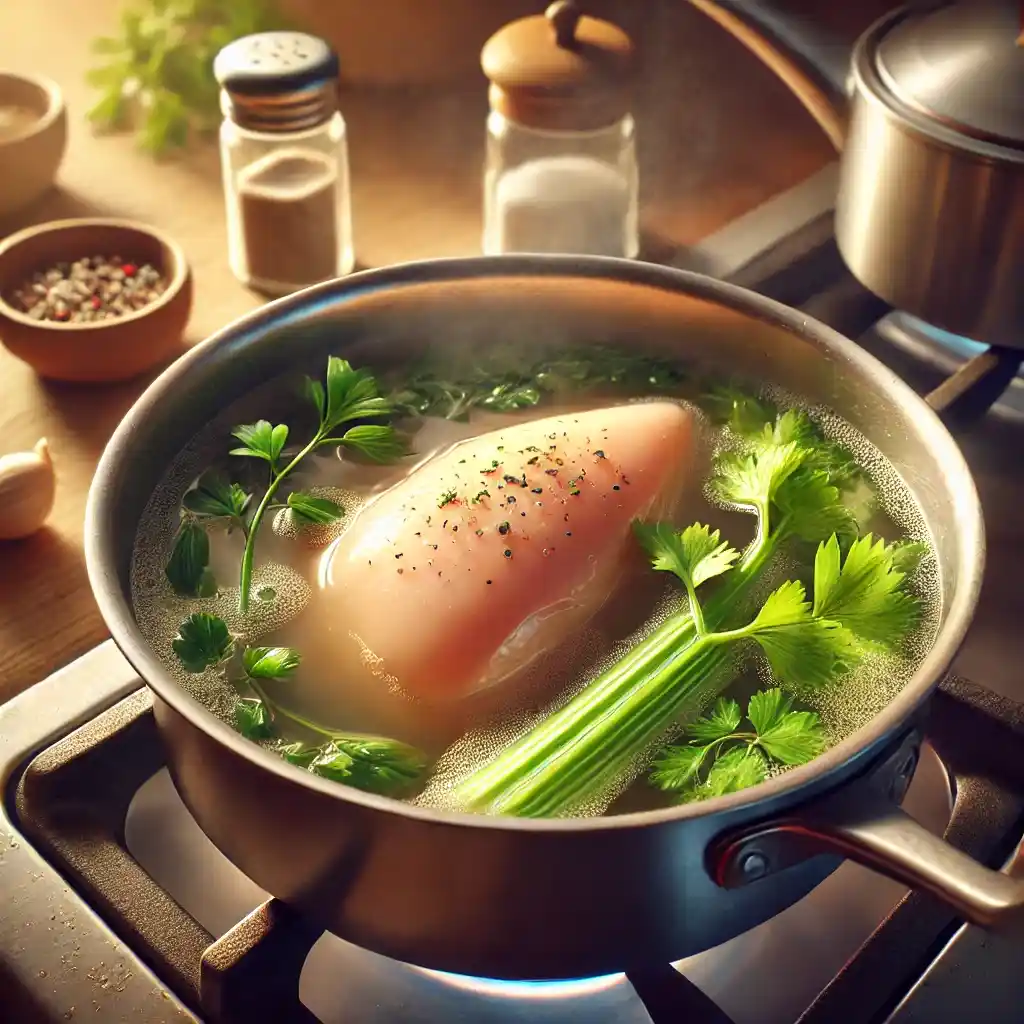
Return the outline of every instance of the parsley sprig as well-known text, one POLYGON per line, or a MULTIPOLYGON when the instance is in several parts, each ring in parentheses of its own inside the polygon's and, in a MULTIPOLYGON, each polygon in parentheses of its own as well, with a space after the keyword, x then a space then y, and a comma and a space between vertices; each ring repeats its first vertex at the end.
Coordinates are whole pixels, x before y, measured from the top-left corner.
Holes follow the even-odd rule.
POLYGON ((741 729, 742 715, 739 704, 733 699, 721 697, 709 713, 691 723, 685 730, 689 743, 667 747, 655 763, 649 780, 658 788, 672 793, 681 801, 701 800, 741 790, 765 780, 772 768, 805 764, 824 750, 827 740, 818 717, 814 712, 793 710, 792 703, 779 688, 770 688, 754 694, 748 702, 746 714, 750 729, 741 729))
POLYGON ((284 758, 316 775, 365 790, 395 797, 408 793, 422 777, 428 763, 423 753, 412 746, 389 738, 348 732, 323 725, 295 711, 269 695, 266 683, 292 680, 301 663, 301 655, 294 648, 278 646, 246 646, 239 651, 237 641, 222 618, 199 611, 183 621, 171 646, 185 671, 198 674, 214 667, 239 695, 234 706, 234 725, 244 737, 258 742, 279 738, 273 748, 284 758), (317 737, 317 742, 289 741, 278 737, 281 719, 317 737))
POLYGON ((391 404, 379 395, 377 382, 367 370, 353 368, 346 360, 331 355, 323 381, 305 378, 305 393, 317 410, 319 423, 313 437, 292 454, 288 449, 290 426, 263 420, 236 426, 231 434, 239 443, 228 454, 265 462, 270 479, 259 501, 253 507, 253 495, 236 482, 230 482, 214 471, 206 471, 183 496, 181 520, 165 572, 176 594, 205 598, 216 593, 217 585, 209 569, 209 542, 205 527, 216 521, 226 522, 229 530, 240 529, 246 540, 240 567, 240 610, 245 614, 249 610, 256 539, 265 514, 273 508, 284 507, 302 524, 327 525, 344 516, 344 509, 334 501, 301 491, 291 491, 284 505, 274 503, 280 486, 314 450, 329 446, 344 448, 375 462, 386 462, 405 453, 404 442, 391 425, 364 422, 387 417, 393 412, 391 404))

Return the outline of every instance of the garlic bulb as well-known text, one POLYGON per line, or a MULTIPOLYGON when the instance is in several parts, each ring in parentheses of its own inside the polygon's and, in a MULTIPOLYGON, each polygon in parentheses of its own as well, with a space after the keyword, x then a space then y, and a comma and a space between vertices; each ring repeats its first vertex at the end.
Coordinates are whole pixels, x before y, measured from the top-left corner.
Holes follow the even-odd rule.
POLYGON ((27 537, 43 525, 53 506, 55 491, 55 475, 47 442, 45 438, 39 440, 31 452, 19 452, 0 457, 0 539, 6 540, 27 537))

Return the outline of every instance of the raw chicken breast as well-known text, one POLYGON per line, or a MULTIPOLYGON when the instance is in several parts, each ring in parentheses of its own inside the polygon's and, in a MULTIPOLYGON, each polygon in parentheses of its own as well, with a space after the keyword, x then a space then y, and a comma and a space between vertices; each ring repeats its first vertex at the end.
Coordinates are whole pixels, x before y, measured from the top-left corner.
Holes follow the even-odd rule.
POLYGON ((605 602, 635 545, 630 532, 633 518, 664 514, 678 499, 693 463, 693 426, 690 411, 674 403, 652 402, 566 414, 522 423, 461 442, 419 468, 365 507, 346 532, 324 553, 320 568, 319 621, 329 623, 344 672, 345 657, 358 656, 381 681, 431 703, 456 699, 519 675, 530 663, 579 629, 605 602))

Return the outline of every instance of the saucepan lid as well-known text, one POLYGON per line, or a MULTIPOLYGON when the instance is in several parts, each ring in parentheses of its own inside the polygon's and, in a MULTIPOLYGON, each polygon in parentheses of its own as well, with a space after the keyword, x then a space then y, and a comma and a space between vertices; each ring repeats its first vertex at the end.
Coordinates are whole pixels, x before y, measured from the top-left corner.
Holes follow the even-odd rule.
POLYGON ((1010 0, 975 0, 912 11, 894 23, 878 42, 873 57, 879 75, 890 93, 905 106, 967 137, 1009 148, 1024 149, 1024 18, 1019 4, 1010 0))

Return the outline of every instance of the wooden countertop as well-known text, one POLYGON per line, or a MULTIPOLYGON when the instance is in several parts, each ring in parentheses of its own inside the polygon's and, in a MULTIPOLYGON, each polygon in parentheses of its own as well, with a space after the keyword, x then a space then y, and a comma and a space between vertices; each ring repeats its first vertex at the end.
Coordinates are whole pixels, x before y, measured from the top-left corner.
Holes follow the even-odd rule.
MULTIPOLYGON (((674 244, 688 244, 812 173, 833 156, 824 139, 782 87, 719 30, 683 4, 671 47, 657 34, 665 72, 641 99, 639 114, 645 219, 674 244), (672 48, 686 59, 667 59, 672 48)), ((70 141, 57 188, 37 206, 0 225, 0 237, 29 224, 78 215, 124 216, 158 225, 183 244, 194 270, 197 296, 185 343, 192 345, 261 302, 233 279, 226 265, 224 218, 217 152, 208 145, 182 159, 159 162, 137 151, 130 136, 95 137, 83 119, 93 97, 84 82, 91 38, 113 31, 119 6, 114 0, 48 0, 44 3, 7 3, 0 10, 0 68, 48 74, 65 89, 70 115, 70 141)), ((29 368, 0 349, 0 452, 29 449, 41 435, 49 438, 58 475, 57 503, 47 528, 27 541, 0 544, 0 703, 104 639, 107 634, 88 587, 82 553, 82 521, 88 485, 106 438, 148 380, 103 387, 58 386, 38 380, 29 368)), ((426 257, 478 253, 480 229, 479 198, 485 87, 477 80, 411 97, 408 93, 347 91, 343 105, 350 132, 357 251, 361 265, 373 266, 426 257)))

